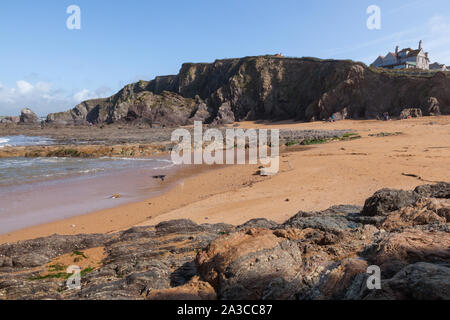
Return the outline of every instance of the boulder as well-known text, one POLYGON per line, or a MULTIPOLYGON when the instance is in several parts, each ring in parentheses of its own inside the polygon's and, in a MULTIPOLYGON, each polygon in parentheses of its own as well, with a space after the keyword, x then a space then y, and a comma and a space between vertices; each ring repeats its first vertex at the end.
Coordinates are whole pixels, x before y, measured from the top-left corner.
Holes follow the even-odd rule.
POLYGON ((230 124, 234 123, 235 119, 235 118, 230 102, 225 102, 227 103, 224 103, 219 107, 217 115, 213 123, 216 124, 222 124, 220 125, 226 124, 230 124))
POLYGON ((387 189, 383 189, 378 191, 371 197, 367 199, 363 208, 361 215, 366 216, 383 216, 388 214, 401 208, 409 206, 415 203, 418 197, 416 193, 412 191, 408 191, 387 189))
POLYGON ((214 241, 203 251, 198 254, 196 261, 201 277, 208 282, 216 289, 219 298, 224 299, 242 300, 261 299, 290 299, 295 293, 296 284, 301 280, 295 277, 301 266, 301 250, 293 241, 287 241, 277 237, 271 231, 263 229, 251 229, 246 231, 241 231, 214 241))
POLYGON ((440 105, 438 100, 434 97, 431 97, 427 100, 426 105, 426 110, 429 116, 437 116, 441 114, 440 105))
POLYGON ((21 110, 20 121, 21 124, 38 124, 39 122, 39 118, 32 110, 28 108, 25 108, 21 110))
POLYGON ((422 110, 418 108, 406 108, 408 109, 403 109, 400 114, 400 118, 403 119, 414 118, 423 117, 422 110))
POLYGON ((333 214, 313 213, 300 212, 283 224, 284 227, 288 227, 300 229, 304 229, 309 228, 316 229, 327 232, 338 233, 344 231, 344 230, 355 229, 361 226, 360 224, 348 220, 345 216, 333 214))
POLYGON ((373 249, 374 251, 367 255, 371 264, 379 266, 385 276, 393 275, 406 265, 413 263, 426 261, 432 263, 446 263, 450 262, 450 237, 448 233, 439 231, 436 232, 413 229, 408 229, 402 232, 387 233, 373 249))
POLYGON ((363 299, 372 300, 450 300, 450 268, 440 265, 422 262, 419 262, 405 267, 396 274, 390 279, 382 281, 381 286, 381 290, 373 290, 363 299))
POLYGON ((4 117, 0 117, 0 123, 3 124, 16 124, 20 122, 20 117, 10 116, 6 116, 4 117))
POLYGON ((388 231, 395 230, 406 227, 433 224, 445 224, 447 221, 447 211, 450 210, 450 201, 438 199, 431 199, 423 198, 418 200, 415 204, 408 207, 402 208, 399 210, 391 213, 381 224, 381 228, 388 231))
POLYGON ((439 183, 431 185, 425 185, 419 186, 413 191, 423 197, 434 198, 446 199, 450 199, 450 183, 442 182, 439 183))

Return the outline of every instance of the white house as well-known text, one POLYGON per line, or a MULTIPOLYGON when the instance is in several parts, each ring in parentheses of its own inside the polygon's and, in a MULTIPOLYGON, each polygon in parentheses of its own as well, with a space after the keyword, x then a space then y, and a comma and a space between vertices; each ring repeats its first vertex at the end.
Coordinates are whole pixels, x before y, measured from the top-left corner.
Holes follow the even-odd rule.
POLYGON ((422 41, 420 41, 418 49, 414 50, 410 48, 406 48, 399 51, 399 47, 397 46, 394 53, 390 52, 385 56, 379 56, 370 66, 392 69, 407 69, 414 68, 418 69, 429 70, 430 64, 430 60, 428 54, 428 52, 424 52, 422 45, 422 41))
POLYGON ((450 71, 450 68, 448 67, 444 64, 440 64, 436 62, 436 63, 431 64, 430 66, 430 70, 437 71, 450 71))

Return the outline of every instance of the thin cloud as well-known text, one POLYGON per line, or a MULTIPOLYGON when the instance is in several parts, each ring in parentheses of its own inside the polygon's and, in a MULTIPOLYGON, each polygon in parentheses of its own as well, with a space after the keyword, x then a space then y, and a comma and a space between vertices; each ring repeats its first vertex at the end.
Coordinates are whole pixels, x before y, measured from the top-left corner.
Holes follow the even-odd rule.
POLYGON ((366 48, 375 46, 381 44, 395 41, 399 42, 399 40, 405 41, 404 38, 405 36, 414 34, 420 28, 416 28, 412 29, 409 29, 397 32, 387 36, 380 38, 361 43, 346 47, 332 49, 329 52, 330 55, 340 55, 345 53, 354 52, 366 48))
POLYGON ((53 83, 43 82, 38 82, 34 84, 24 80, 18 80, 14 87, 9 87, 0 83, 0 115, 15 115, 19 114, 22 108, 29 107, 39 115, 44 116, 52 112, 64 111, 74 107, 76 105, 85 100, 107 96, 111 94, 111 89, 105 87, 101 87, 94 91, 83 89, 74 93, 69 93, 60 89, 54 89, 53 83))
POLYGON ((388 16, 396 14, 401 12, 402 13, 403 13, 408 10, 413 9, 418 9, 418 8, 430 6, 433 0, 430 0, 426 1, 416 1, 408 3, 398 7, 392 9, 385 13, 384 16, 388 16))

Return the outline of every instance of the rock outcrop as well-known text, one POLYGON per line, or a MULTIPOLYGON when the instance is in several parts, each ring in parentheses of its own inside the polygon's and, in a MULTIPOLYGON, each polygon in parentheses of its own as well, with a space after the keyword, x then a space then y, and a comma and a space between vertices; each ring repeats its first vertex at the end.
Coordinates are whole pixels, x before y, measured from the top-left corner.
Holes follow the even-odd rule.
POLYGON ((39 118, 32 110, 28 108, 25 108, 21 110, 20 121, 21 124, 38 124, 39 122, 39 118))
POLYGON ((450 183, 420 186, 413 191, 382 190, 366 201, 364 208, 346 205, 336 206, 321 212, 301 212, 281 225, 266 219, 255 219, 237 227, 225 224, 199 225, 189 220, 166 221, 153 227, 137 227, 113 234, 99 235, 55 236, 0 246, 0 299, 189 299, 193 300, 224 299, 244 300, 249 299, 401 299, 450 299, 450 183), (84 265, 81 275, 81 289, 67 290, 65 266, 62 261, 67 264, 84 265), (368 266, 378 266, 381 271, 381 289, 368 289, 368 266), (91 256, 90 249, 104 254, 91 256))
POLYGON ((375 118, 386 112, 397 118, 406 106, 423 106, 419 109, 425 115, 450 114, 450 78, 440 71, 431 77, 398 76, 377 72, 361 63, 349 61, 323 60, 311 58, 287 58, 271 56, 261 56, 235 59, 218 60, 213 63, 187 63, 183 65, 178 75, 159 77, 151 81, 141 81, 128 85, 112 97, 86 101, 67 112, 48 115, 47 123, 109 123, 125 121, 132 122, 143 122, 153 126, 173 126, 191 124, 195 119, 214 124, 226 124, 234 121, 267 119, 274 120, 292 119, 303 120, 318 120, 327 119, 333 115, 336 120, 346 118, 375 118))
MULTIPOLYGON (((402 112, 400 114, 400 118, 403 119, 414 118, 418 118, 423 116, 422 110, 418 108, 409 108, 402 110, 402 112)), ((434 112, 429 112, 432 113, 434 112)), ((432 108, 431 110, 433 110, 432 108)))
POLYGON ((20 121, 20 117, 10 116, 3 116, 5 117, 0 117, 0 124, 18 124, 20 121))

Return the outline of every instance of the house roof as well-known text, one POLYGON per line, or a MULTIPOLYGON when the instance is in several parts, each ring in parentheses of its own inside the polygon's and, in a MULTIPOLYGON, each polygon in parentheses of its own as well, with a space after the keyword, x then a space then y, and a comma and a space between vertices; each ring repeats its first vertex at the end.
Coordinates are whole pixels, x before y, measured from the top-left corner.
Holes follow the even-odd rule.
POLYGON ((437 62, 436 62, 432 64, 431 63, 430 67, 433 66, 441 67, 445 67, 445 64, 441 64, 437 62))
POLYGON ((420 49, 416 49, 418 50, 413 50, 408 53, 407 56, 408 57, 414 57, 419 55, 422 50, 420 49))
POLYGON ((405 48, 400 51, 398 52, 401 53, 411 51, 413 51, 413 49, 409 48, 405 48))

